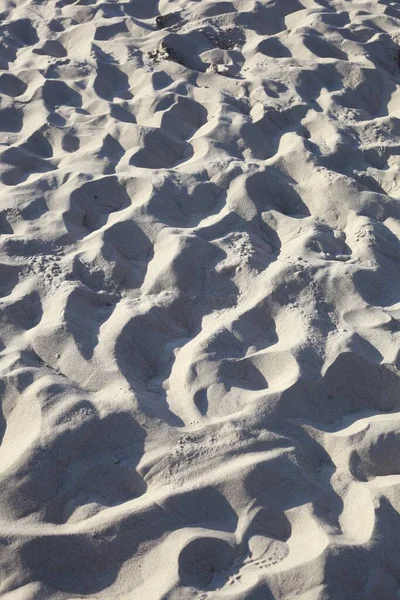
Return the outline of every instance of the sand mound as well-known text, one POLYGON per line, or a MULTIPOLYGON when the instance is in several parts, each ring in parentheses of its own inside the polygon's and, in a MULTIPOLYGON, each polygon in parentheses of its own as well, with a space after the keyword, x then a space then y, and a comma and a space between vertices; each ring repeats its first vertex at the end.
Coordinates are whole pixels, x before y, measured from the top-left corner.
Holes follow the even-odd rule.
POLYGON ((400 597, 400 417, 399 357, 400 327, 400 49, 398 2, 327 0, 63 0, 4 2, 0 25, 0 303, 0 471, 0 596, 6 600, 146 599, 153 600, 394 600, 400 597))

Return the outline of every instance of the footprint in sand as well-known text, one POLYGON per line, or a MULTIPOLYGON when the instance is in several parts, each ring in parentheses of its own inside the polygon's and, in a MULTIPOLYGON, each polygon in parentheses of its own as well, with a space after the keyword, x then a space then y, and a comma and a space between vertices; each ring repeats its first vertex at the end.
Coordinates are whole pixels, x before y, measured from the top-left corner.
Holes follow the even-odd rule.
POLYGON ((243 562, 243 570, 246 569, 246 570, 254 568, 262 569, 277 564, 286 558, 289 553, 289 548, 288 543, 278 540, 259 535, 256 535, 249 539, 249 557, 243 562))

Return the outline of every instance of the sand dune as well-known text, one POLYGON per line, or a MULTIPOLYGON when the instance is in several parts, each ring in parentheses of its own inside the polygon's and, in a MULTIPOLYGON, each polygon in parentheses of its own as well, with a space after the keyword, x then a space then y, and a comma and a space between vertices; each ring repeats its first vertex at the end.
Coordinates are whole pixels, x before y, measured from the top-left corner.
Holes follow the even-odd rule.
POLYGON ((0 14, 0 370, 0 596, 6 600, 146 599, 151 600, 393 600, 400 597, 400 388, 399 384, 400 312, 400 6, 388 0, 22 0, 2 0, 0 14))

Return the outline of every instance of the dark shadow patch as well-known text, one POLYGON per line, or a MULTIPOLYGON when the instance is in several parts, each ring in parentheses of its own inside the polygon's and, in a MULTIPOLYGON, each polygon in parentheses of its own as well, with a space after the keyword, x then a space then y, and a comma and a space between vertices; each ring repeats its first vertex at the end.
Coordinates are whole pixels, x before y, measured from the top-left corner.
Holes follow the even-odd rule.
POLYGON ((250 121, 240 128, 240 132, 247 146, 252 152, 255 158, 265 160, 275 155, 278 150, 281 139, 283 135, 289 132, 297 132, 302 119, 305 117, 309 109, 307 105, 303 104, 300 104, 281 111, 271 107, 267 107, 262 117, 256 121, 252 122, 250 121))
POLYGON ((151 79, 154 90, 157 90, 164 89, 169 86, 173 83, 173 79, 165 72, 162 71, 158 71, 151 74, 151 79))
POLYGON ((257 50, 263 54, 275 58, 280 58, 291 57, 292 55, 289 49, 277 38, 267 38, 259 43, 257 50))
MULTIPOLYGON (((159 539, 174 528, 174 524, 166 513, 154 503, 150 508, 123 516, 117 525, 105 526, 90 534, 56 534, 39 536, 21 545, 21 559, 33 581, 39 581, 54 590, 68 594, 93 594, 110 587, 115 580, 124 562, 133 558, 142 544, 159 539)), ((118 431, 117 422, 114 431, 118 431)))
MULTIPOLYGON (((182 139, 188 139, 194 135, 197 130, 207 122, 207 118, 208 112, 201 104, 190 98, 179 96, 175 96, 174 101, 170 107, 166 109, 162 117, 161 124, 161 129, 164 131, 182 139)), ((160 106, 156 107, 161 110, 160 106)))
POLYGON ((135 224, 133 220, 129 220, 114 224, 105 231, 103 236, 104 244, 102 248, 102 253, 105 259, 109 261, 115 265, 114 269, 113 278, 116 282, 121 279, 120 271, 124 271, 123 286, 132 289, 140 288, 145 278, 148 265, 153 256, 153 245, 142 229, 135 224))
POLYGON ((197 181, 192 187, 185 186, 181 178, 177 173, 169 172, 160 183, 154 186, 154 191, 149 200, 147 210, 149 214, 168 225, 182 227, 193 226, 197 226, 202 219, 213 214, 217 214, 222 208, 226 201, 226 192, 215 184, 209 181, 197 181))
POLYGON ((53 148, 51 144, 47 138, 42 131, 39 130, 34 132, 20 148, 32 154, 36 154, 45 159, 53 157, 53 148))
POLYGON ((161 129, 154 129, 146 130, 141 137, 141 142, 142 146, 130 159, 129 164, 133 166, 149 169, 167 169, 172 168, 183 162, 189 160, 193 154, 193 148, 190 144, 175 137, 161 129))
POLYGON ((56 58, 62 58, 67 56, 67 52, 63 45, 59 42, 55 40, 48 40, 39 48, 34 48, 33 52, 40 55, 50 56, 56 58))
POLYGON ((49 21, 48 26, 50 30, 51 31, 59 33, 63 31, 64 31, 64 27, 57 19, 53 19, 49 21))
MULTIPOLYGON (((56 426, 57 435, 45 444, 46 450, 38 449, 25 469, 29 469, 29 477, 21 475, 18 487, 14 489, 14 500, 21 503, 25 496, 29 498, 30 512, 44 509, 47 521, 61 524, 76 510, 88 504, 104 508, 121 504, 145 493, 146 485, 136 472, 135 467, 142 456, 145 433, 130 413, 114 413, 100 419, 91 401, 79 399, 70 410, 62 414, 62 419, 56 426), (75 470, 70 470, 64 456, 74 456, 75 470)), ((117 532, 113 524, 91 535, 77 534, 42 535, 26 542, 21 549, 21 559, 31 577, 56 591, 71 594, 96 593, 112 584, 125 560, 134 555, 140 542, 157 537, 169 529, 159 507, 147 510, 145 529, 141 523, 143 512, 139 515, 131 514, 123 519, 124 527, 120 521, 117 532)))
POLYGON ((100 295, 87 288, 81 287, 77 287, 69 294, 64 311, 65 326, 67 330, 73 337, 76 345, 85 360, 90 360, 98 343, 98 337, 101 326, 110 318, 115 307, 115 303, 108 301, 106 295, 100 295))
POLYGON ((127 15, 134 18, 147 20, 153 18, 158 14, 158 8, 159 0, 134 0, 123 4, 123 7, 127 15))
POLYGON ((128 29, 125 20, 120 22, 109 25, 97 26, 95 34, 94 39, 101 41, 106 41, 111 39, 119 34, 128 33, 128 29))
POLYGON ((78 137, 72 134, 67 134, 63 137, 62 142, 62 146, 63 150, 70 153, 75 152, 80 149, 80 141, 78 137))
POLYGON ((97 62, 97 72, 94 84, 94 90, 99 97, 106 100, 114 100, 114 98, 131 99, 133 96, 129 90, 130 86, 128 76, 114 64, 114 59, 101 50, 99 47, 94 45, 93 49, 97 62))
POLYGON ((179 522, 179 527, 195 527, 210 528, 230 532, 235 532, 238 521, 238 516, 224 496, 216 489, 210 486, 205 487, 182 493, 168 496, 162 503, 163 509, 170 514, 173 519, 179 522), (195 512, 193 509, 194 505, 196 508, 195 512))
POLYGON ((35 220, 39 218, 49 210, 45 199, 42 197, 36 199, 29 203, 26 207, 21 210, 21 215, 24 220, 35 220))
POLYGON ((55 108, 61 106, 65 106, 82 107, 82 100, 81 95, 70 87, 63 81, 50 80, 46 80, 43 86, 43 99, 47 109, 51 111, 55 108))
POLYGON ((9 22, 1 28, 8 33, 12 38, 18 47, 31 46, 38 42, 39 40, 36 30, 29 18, 24 18, 9 22))
POLYGON ((191 539, 181 551, 178 559, 179 567, 179 574, 181 585, 204 589, 210 584, 216 572, 224 570, 231 566, 235 557, 235 553, 233 547, 225 540, 215 537, 207 537, 205 536, 191 539))
MULTIPOLYGON (((1 445, 7 426, 7 422, 4 415, 3 406, 1 402, 0 404, 0 445, 1 445)), ((4 382, 0 380, 0 393, 1 397, 4 397, 6 392, 6 386, 4 382)))
POLYGON ((108 218, 111 213, 121 210, 130 205, 131 201, 126 189, 120 184, 116 176, 112 175, 93 180, 85 183, 72 192, 70 199, 70 206, 68 210, 63 216, 66 227, 68 231, 78 238, 82 238, 90 232, 97 230, 107 223, 108 218))
POLYGON ((109 134, 107 134, 103 141, 102 147, 100 149, 97 153, 97 156, 102 159, 106 159, 108 163, 104 170, 105 174, 115 173, 115 167, 121 159, 125 154, 125 150, 116 138, 109 134))
POLYGON ((0 131, 14 133, 21 131, 23 124, 23 113, 21 109, 14 107, 9 107, 0 110, 0 131))
POLYGON ((345 352, 340 354, 328 369, 324 376, 312 380, 302 377, 288 389, 282 393, 277 410, 279 415, 286 418, 306 418, 314 423, 329 424, 354 413, 366 410, 377 410, 386 412, 395 409, 399 410, 400 402, 398 392, 400 379, 393 366, 374 363, 351 352, 345 352))
POLYGON ((263 507, 258 510, 252 519, 245 536, 246 542, 252 536, 257 535, 266 536, 282 541, 286 541, 291 537, 292 529, 290 522, 284 512, 271 508, 263 507))
POLYGON ((0 93, 13 97, 21 96, 27 89, 28 85, 16 76, 10 73, 3 73, 0 77, 0 93))
POLYGON ((238 12, 234 22, 240 27, 252 30, 262 36, 269 35, 274 35, 286 29, 286 27, 282 13, 278 10, 279 2, 277 6, 271 5, 265 5, 258 3, 250 12, 242 11, 238 12))
POLYGON ((13 234, 14 231, 13 228, 9 222, 8 217, 8 211, 6 210, 0 212, 0 234, 3 235, 8 235, 13 234))
POLYGON ((122 122, 131 123, 136 123, 135 115, 131 113, 128 109, 120 105, 116 104, 111 104, 110 115, 114 118, 122 122))
POLYGON ((250 358, 242 358, 240 359, 223 359, 219 362, 218 369, 218 382, 223 381, 227 392, 230 391, 232 387, 237 387, 241 389, 257 391, 267 389, 269 384, 263 375, 252 362, 250 358))
POLYGON ((201 17, 209 17, 232 13, 237 11, 235 7, 233 2, 224 1, 224 0, 220 1, 216 3, 212 3, 209 5, 205 5, 204 9, 201 10, 201 17))
POLYGON ((0 263, 0 297, 5 297, 9 295, 17 284, 18 284, 20 275, 20 268, 18 267, 2 263, 0 263))
POLYGON ((273 210, 285 215, 297 218, 304 218, 310 216, 310 211, 304 203, 301 197, 294 188, 293 184, 288 177, 283 174, 277 169, 273 167, 267 167, 248 177, 245 182, 245 186, 248 196, 255 205, 259 214, 273 210))
POLYGON ((32 173, 47 173, 45 172, 56 170, 57 167, 50 162, 25 151, 21 148, 13 147, 4 151, 1 155, 1 161, 10 167, 2 173, 1 179, 4 184, 8 186, 14 186, 26 180, 32 173))
POLYGON ((41 320, 43 312, 41 300, 39 294, 36 292, 32 292, 19 300, 15 301, 11 304, 6 305, 2 307, 2 315, 1 320, 4 326, 11 325, 18 330, 26 331, 38 325, 41 320))
POLYGON ((168 33, 163 39, 159 48, 168 60, 172 60, 183 65, 187 68, 200 72, 205 72, 208 66, 208 63, 203 62, 200 55, 205 51, 210 49, 214 46, 201 31, 191 31, 193 32, 183 34, 173 33, 168 33))
POLYGON ((320 58, 332 58, 340 60, 347 60, 347 54, 337 48, 319 36, 316 31, 312 34, 303 36, 303 44, 311 53, 320 58))

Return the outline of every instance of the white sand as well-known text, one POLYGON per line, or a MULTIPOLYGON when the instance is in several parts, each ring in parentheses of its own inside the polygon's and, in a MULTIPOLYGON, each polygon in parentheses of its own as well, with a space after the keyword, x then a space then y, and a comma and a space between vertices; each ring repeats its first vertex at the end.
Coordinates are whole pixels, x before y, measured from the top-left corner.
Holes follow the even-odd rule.
POLYGON ((286 0, 2 0, 0 12, 0 200, 0 389, 2 400, 0 416, 0 596, 6 600, 115 600, 395 600, 400 598, 400 326, 400 6, 398 1, 286 0))

